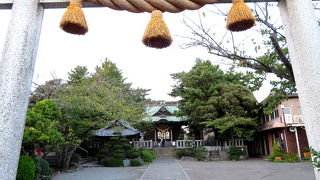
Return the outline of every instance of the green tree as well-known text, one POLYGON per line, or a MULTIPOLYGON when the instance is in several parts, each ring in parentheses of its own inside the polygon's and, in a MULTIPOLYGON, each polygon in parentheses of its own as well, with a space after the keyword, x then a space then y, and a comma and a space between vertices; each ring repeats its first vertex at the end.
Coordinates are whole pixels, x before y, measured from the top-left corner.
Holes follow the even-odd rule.
POLYGON ((40 145, 43 146, 46 151, 51 151, 59 149, 64 141, 64 139, 58 129, 61 118, 62 118, 61 113, 59 108, 56 104, 53 99, 46 99, 36 103, 34 107, 27 112, 26 124, 24 132, 23 143, 26 146, 31 145, 31 147, 35 147, 40 145))
POLYGON ((248 132, 253 132, 256 125, 255 120, 257 103, 255 98, 249 88, 253 89, 257 88, 251 84, 255 84, 255 81, 259 81, 259 78, 254 81, 245 76, 253 76, 250 74, 248 75, 231 71, 225 73, 216 66, 212 65, 210 61, 203 61, 197 60, 196 65, 188 72, 184 72, 172 74, 172 77, 177 81, 171 93, 172 96, 182 98, 179 102, 179 111, 177 115, 182 116, 186 116, 189 122, 190 128, 195 132, 200 132, 205 126, 214 127, 217 133, 225 137, 230 138, 236 137, 241 138, 245 138, 249 140, 253 133, 248 132))
POLYGON ((59 163, 62 169, 67 169, 72 154, 81 143, 91 138, 92 132, 102 127, 108 122, 113 120, 120 119, 126 120, 129 122, 133 122, 141 120, 144 116, 143 114, 146 101, 146 97, 148 90, 138 89, 131 88, 131 84, 125 83, 125 78, 123 78, 121 71, 117 68, 115 64, 108 60, 107 60, 100 66, 96 67, 96 71, 89 76, 77 76, 79 67, 73 70, 69 74, 69 83, 63 85, 58 97, 57 101, 62 111, 63 117, 61 121, 60 131, 63 135, 66 141, 64 147, 60 153, 59 163), (72 81, 73 77, 79 77, 76 81, 72 81))
POLYGON ((71 83, 79 83, 83 80, 87 78, 89 74, 87 67, 83 66, 78 66, 72 70, 68 74, 68 82, 71 83))
MULTIPOLYGON (((199 13, 199 21, 195 21, 189 18, 184 19, 184 23, 193 34, 186 38, 190 40, 186 45, 186 47, 200 46, 205 48, 209 54, 216 56, 221 57, 225 60, 229 60, 233 65, 246 68, 247 70, 263 77, 272 74, 278 77, 270 82, 273 87, 271 90, 273 96, 266 101, 264 101, 265 105, 265 113, 269 113, 275 106, 279 104, 281 100, 286 99, 288 94, 296 92, 295 81, 285 35, 284 37, 283 26, 279 21, 278 11, 275 3, 255 3, 251 6, 256 19, 256 26, 250 30, 240 34, 226 31, 224 35, 214 30, 210 24, 205 22, 213 22, 211 21, 206 21, 206 18, 211 18, 209 14, 203 13, 202 17, 199 13)), ((223 9, 223 7, 212 11, 216 15, 227 16, 228 9, 223 9)))

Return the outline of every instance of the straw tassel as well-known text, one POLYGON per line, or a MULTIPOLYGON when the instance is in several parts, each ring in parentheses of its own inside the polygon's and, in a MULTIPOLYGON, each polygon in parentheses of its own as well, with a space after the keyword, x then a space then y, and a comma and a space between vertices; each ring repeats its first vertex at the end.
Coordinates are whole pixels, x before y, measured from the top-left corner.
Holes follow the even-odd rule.
POLYGON ((171 45, 172 41, 172 37, 171 36, 168 28, 165 22, 164 23, 162 12, 158 10, 153 10, 152 13, 150 22, 148 24, 144 34, 142 40, 145 45, 149 47, 161 49, 161 48, 165 48, 171 45))
POLYGON ((64 30, 64 31, 68 33, 80 35, 84 35, 88 31, 88 27, 86 22, 84 14, 81 8, 82 6, 82 0, 70 0, 70 4, 67 8, 66 12, 64 14, 62 19, 60 23, 60 28, 64 30))
POLYGON ((254 26, 255 24, 255 18, 250 8, 245 4, 243 0, 232 0, 233 4, 228 14, 227 21, 227 29, 231 31, 243 31, 248 29, 254 26))

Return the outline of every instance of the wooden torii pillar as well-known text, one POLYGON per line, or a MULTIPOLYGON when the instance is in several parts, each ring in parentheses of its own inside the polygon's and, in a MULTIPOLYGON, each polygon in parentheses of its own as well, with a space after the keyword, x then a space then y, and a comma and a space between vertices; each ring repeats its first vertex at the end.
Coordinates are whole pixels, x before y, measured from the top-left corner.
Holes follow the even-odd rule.
MULTIPOLYGON (((0 60, 0 166, 0 180, 15 180, 24 127, 29 96, 40 34, 44 9, 49 8, 65 8, 68 4, 68 0, 1 0, 0 5, 0 9, 12 9, 12 14, 2 56, 0 60)), ((312 3, 312 0, 280 0, 279 6, 288 44, 292 64, 302 109, 305 119, 305 124, 310 146, 319 151, 320 149, 320 93, 318 92, 320 89, 320 33, 312 3)), ((269 2, 277 0, 249 0, 247 2, 269 2)), ((315 168, 316 179, 320 180, 320 174, 315 168)), ((84 4, 84 7, 98 7, 91 4, 84 4)), ((222 3, 231 1, 225 0, 218 0, 222 3)))

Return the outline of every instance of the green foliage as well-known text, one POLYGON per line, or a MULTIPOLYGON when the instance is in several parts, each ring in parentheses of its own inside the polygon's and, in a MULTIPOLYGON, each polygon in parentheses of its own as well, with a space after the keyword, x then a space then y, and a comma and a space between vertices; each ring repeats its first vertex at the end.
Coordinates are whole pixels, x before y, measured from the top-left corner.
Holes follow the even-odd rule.
POLYGON ((256 127, 255 119, 258 113, 256 100, 249 88, 253 88, 250 78, 246 77, 248 75, 231 71, 224 73, 219 67, 214 65, 209 61, 205 61, 197 60, 197 61, 193 68, 188 72, 175 73, 171 75, 176 82, 172 91, 171 95, 175 97, 181 97, 179 104, 179 111, 175 115, 187 117, 191 129, 195 132, 200 132, 205 126, 220 129, 220 136, 243 138, 250 140, 256 127), (214 122, 220 118, 220 122, 214 122))
POLYGON ((178 158, 182 158, 180 157, 186 156, 186 150, 185 149, 181 149, 176 152, 176 157, 178 158))
POLYGON ((131 159, 136 158, 139 156, 139 152, 136 151, 130 143, 129 145, 128 139, 122 137, 116 136, 118 137, 113 137, 109 138, 109 140, 106 145, 105 143, 105 148, 100 150, 100 151, 97 155, 97 156, 99 160, 100 161, 104 159, 111 159, 109 158, 118 159, 131 159))
POLYGON ((276 140, 274 140, 273 143, 273 149, 272 147, 273 151, 273 153, 276 157, 277 156, 281 157, 282 155, 280 146, 277 144, 276 140))
POLYGON ((275 160, 275 156, 276 158, 275 154, 270 154, 269 156, 268 154, 268 158, 267 156, 268 160, 272 161, 275 160))
POLYGON ((106 159, 104 162, 104 166, 109 167, 121 167, 125 166, 123 165, 123 161, 122 159, 112 158, 108 158, 110 159, 106 159))
POLYGON ((318 168, 318 171, 320 171, 320 152, 311 147, 310 148, 310 152, 312 155, 312 163, 315 168, 318 168))
POLYGON ((17 175, 16 179, 19 180, 33 180, 35 177, 35 173, 36 169, 35 164, 32 158, 25 155, 21 155, 23 156, 20 156, 18 168, 17 175))
POLYGON ((239 148, 232 146, 231 146, 228 151, 230 160, 234 160, 238 161, 243 154, 244 156, 244 152, 239 148))
MULTIPOLYGON (((296 92, 294 75, 288 49, 286 38, 283 33, 283 25, 279 23, 277 15, 274 15, 274 4, 270 3, 267 3, 262 5, 256 4, 253 12, 257 20, 256 23, 256 27, 248 31, 254 38, 249 38, 245 37, 241 38, 234 38, 234 34, 225 34, 221 40, 220 33, 213 32, 212 25, 203 23, 206 20, 195 22, 191 19, 184 21, 184 22, 191 32, 191 37, 187 38, 192 41, 187 43, 187 47, 192 46, 200 46, 206 49, 207 53, 223 58, 223 63, 227 62, 242 69, 246 69, 254 75, 265 79, 270 73, 278 78, 272 77, 271 85, 273 86, 271 92, 274 92, 274 96, 268 99, 266 106, 264 107, 266 112, 271 112, 278 103, 289 94, 296 92), (250 48, 255 50, 254 54, 246 49, 250 48)), ((223 14, 223 10, 216 9, 218 10, 212 14, 223 14)), ((261 87, 261 81, 256 81, 255 87, 261 87)))
POLYGON ((57 150, 64 143, 64 139, 59 129, 60 121, 62 117, 61 112, 54 100, 50 99, 46 99, 36 103, 34 107, 27 112, 26 124, 24 132, 23 143, 26 144, 43 144, 47 150, 57 150))
POLYGON ((115 146, 114 144, 113 149, 118 150, 122 150, 123 147, 122 144, 118 144, 116 145, 115 146))
POLYGON ((147 150, 142 150, 140 154, 141 158, 145 161, 143 162, 150 163, 153 161, 154 157, 153 153, 151 151, 147 150))
POLYGON ((126 157, 124 153, 114 153, 113 152, 112 157, 119 159, 125 159, 126 157))
POLYGON ((125 83, 125 79, 122 75, 121 71, 117 68, 115 64, 108 60, 106 60, 101 66, 97 66, 94 73, 88 75, 85 67, 77 67, 69 73, 69 82, 63 85, 58 95, 57 100, 63 115, 61 122, 61 129, 66 140, 66 144, 76 146, 82 142, 91 138, 92 136, 91 132, 104 126, 108 122, 115 120, 122 119, 130 121, 140 121, 144 116, 144 106, 147 101, 146 97, 148 90, 132 88, 130 83, 125 83))
POLYGON ((89 73, 87 67, 83 66, 78 66, 72 70, 68 74, 68 82, 71 83, 76 83, 76 84, 80 83, 86 79, 88 77, 89 73))
POLYGON ((73 163, 79 163, 81 156, 79 154, 75 153, 73 153, 71 157, 71 160, 69 160, 73 163))
POLYGON ((128 142, 129 140, 127 138, 123 137, 121 139, 120 137, 120 142, 124 143, 122 142, 128 142))
POLYGON ((139 161, 141 160, 131 159, 130 161, 130 165, 133 166, 139 166, 144 165, 139 161))
POLYGON ((129 158, 133 158, 131 159, 136 158, 140 156, 140 153, 136 151, 131 151, 127 153, 127 157, 129 158))
POLYGON ((285 161, 290 162, 299 162, 299 159, 298 154, 295 153, 291 153, 289 152, 285 154, 284 159, 285 161))
MULTIPOLYGON (((129 150, 132 149, 132 145, 130 144, 122 144, 122 148, 125 150, 129 150)), ((126 141, 120 141, 123 142, 128 142, 126 141)))
POLYGON ((152 121, 146 121, 145 120, 141 121, 135 122, 134 127, 140 131, 140 132, 144 132, 151 131, 154 129, 154 125, 152 121))
POLYGON ((36 179, 46 180, 50 180, 51 179, 51 175, 52 171, 50 167, 48 162, 47 161, 43 159, 38 156, 36 156, 32 159, 34 160, 36 171, 35 169, 36 179))
POLYGON ((195 150, 195 158, 196 158, 200 161, 206 160, 204 159, 206 158, 208 153, 206 149, 203 147, 197 147, 195 150))

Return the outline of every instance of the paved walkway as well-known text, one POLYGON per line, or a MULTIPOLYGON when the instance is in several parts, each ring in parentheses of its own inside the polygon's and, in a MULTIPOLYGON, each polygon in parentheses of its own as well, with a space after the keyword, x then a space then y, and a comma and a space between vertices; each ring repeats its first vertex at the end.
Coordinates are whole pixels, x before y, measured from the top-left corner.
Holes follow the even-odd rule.
POLYGON ((285 163, 273 163, 269 161, 263 160, 258 160, 250 159, 252 160, 230 161, 213 161, 209 162, 189 161, 179 161, 180 164, 191 178, 193 180, 315 180, 315 176, 311 162, 285 163))
POLYGON ((52 180, 139 180, 142 175, 145 171, 147 167, 148 166, 142 166, 140 167, 129 167, 123 168, 125 167, 113 168, 102 167, 88 168, 81 169, 79 170, 74 172, 61 174, 58 175, 53 177, 52 180))
POLYGON ((145 172, 142 176, 140 180, 190 180, 190 178, 182 168, 176 159, 172 158, 158 158, 152 163, 151 163, 145 172))
POLYGON ((274 163, 263 160, 252 160, 230 161, 219 161, 203 162, 187 160, 183 161, 177 160, 173 158, 158 158, 148 166, 134 167, 106 168, 108 167, 87 168, 71 173, 60 174, 52 178, 54 180, 192 180, 260 180, 315 180, 315 178, 311 162, 287 163, 274 163))

